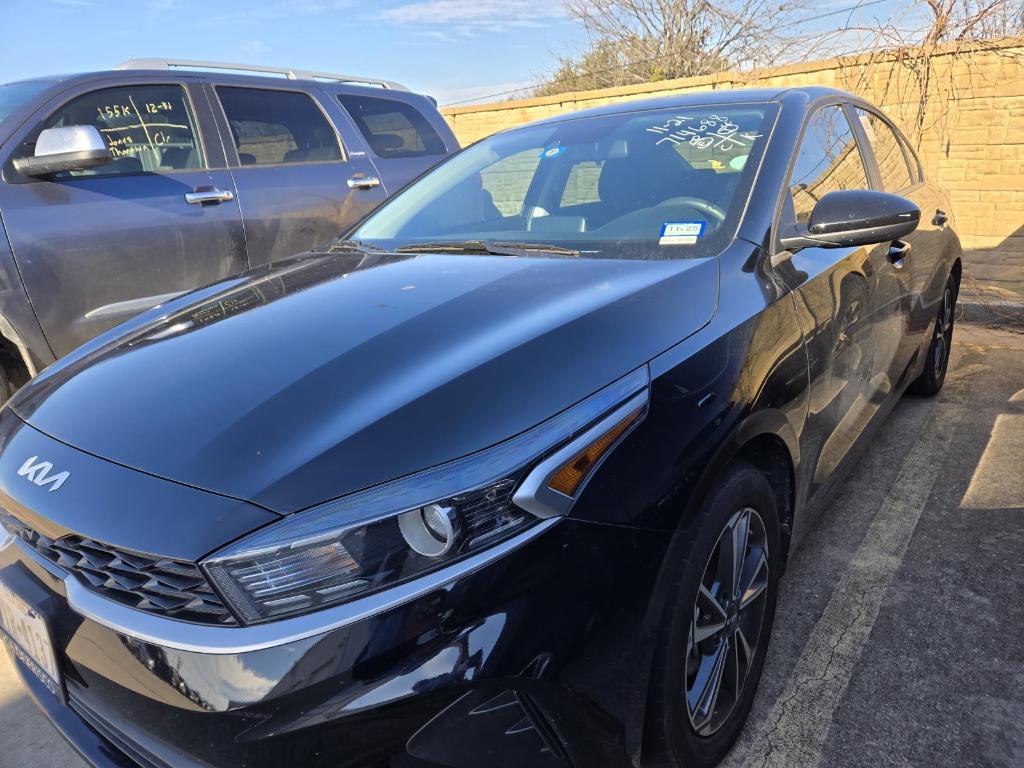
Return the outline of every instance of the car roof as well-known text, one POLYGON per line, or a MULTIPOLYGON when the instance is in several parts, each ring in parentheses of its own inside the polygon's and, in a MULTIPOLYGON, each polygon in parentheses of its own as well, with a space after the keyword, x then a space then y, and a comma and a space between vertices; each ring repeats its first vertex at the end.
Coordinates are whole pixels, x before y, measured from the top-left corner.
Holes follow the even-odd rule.
POLYGON ((530 123, 531 126, 550 124, 575 119, 657 109, 708 105, 765 102, 780 102, 790 96, 802 97, 808 103, 827 96, 839 97, 860 101, 854 95, 839 89, 822 86, 806 86, 795 88, 769 89, 763 88, 712 89, 609 104, 554 116, 530 123))
POLYGON ((8 81, 0 84, 0 87, 4 87, 14 85, 28 84, 49 85, 55 85, 68 79, 71 76, 65 75, 51 75, 45 76, 8 81))
POLYGON ((112 78, 127 79, 138 76, 162 78, 170 80, 204 80, 215 77, 219 83, 235 85, 280 88, 315 87, 370 95, 385 96, 401 100, 405 98, 429 98, 422 94, 410 91, 388 88, 351 81, 329 81, 299 78, 294 79, 283 77, 231 72, 173 69, 109 69, 59 75, 51 75, 11 82, 36 82, 67 86, 112 78))

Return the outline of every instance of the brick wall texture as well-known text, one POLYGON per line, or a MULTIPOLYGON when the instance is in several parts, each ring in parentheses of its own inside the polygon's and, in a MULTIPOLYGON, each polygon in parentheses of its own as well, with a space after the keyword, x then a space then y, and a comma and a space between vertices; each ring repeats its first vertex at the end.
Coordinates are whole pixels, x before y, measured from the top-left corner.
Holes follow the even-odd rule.
POLYGON ((505 128, 556 115, 609 103, 698 91, 751 87, 779 88, 818 85, 841 88, 857 94, 881 107, 902 129, 920 155, 925 174, 945 186, 952 198, 958 231, 968 255, 968 269, 973 279, 997 295, 1002 291, 1024 294, 1024 37, 968 48, 938 47, 926 52, 878 53, 803 63, 749 73, 728 73, 592 91, 572 92, 555 96, 442 109, 463 146, 505 128))

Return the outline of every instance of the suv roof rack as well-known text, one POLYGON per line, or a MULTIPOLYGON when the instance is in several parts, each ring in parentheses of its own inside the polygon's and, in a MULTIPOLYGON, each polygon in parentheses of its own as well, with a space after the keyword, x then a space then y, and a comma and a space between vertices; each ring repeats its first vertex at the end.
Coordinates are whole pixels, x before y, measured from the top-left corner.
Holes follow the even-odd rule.
POLYGON ((114 67, 119 70, 162 69, 208 70, 277 75, 293 80, 307 80, 367 84, 395 90, 408 91, 408 87, 396 82, 377 78, 270 66, 197 60, 158 58, 131 58, 114 67))

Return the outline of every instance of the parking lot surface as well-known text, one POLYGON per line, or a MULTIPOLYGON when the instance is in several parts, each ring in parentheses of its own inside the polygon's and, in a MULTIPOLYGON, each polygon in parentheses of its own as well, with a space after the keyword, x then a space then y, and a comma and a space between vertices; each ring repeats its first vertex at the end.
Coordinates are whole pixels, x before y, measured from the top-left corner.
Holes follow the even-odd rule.
MULTIPOLYGON (((791 560, 782 584, 771 649, 751 719, 725 765, 734 768, 790 768, 874 766, 1024 766, 1024 516, 1024 333, 961 325, 958 329, 945 390, 935 399, 903 398, 832 504, 791 560)), ((25 696, 4 653, 0 655, 0 765, 76 768, 82 764, 25 696)))

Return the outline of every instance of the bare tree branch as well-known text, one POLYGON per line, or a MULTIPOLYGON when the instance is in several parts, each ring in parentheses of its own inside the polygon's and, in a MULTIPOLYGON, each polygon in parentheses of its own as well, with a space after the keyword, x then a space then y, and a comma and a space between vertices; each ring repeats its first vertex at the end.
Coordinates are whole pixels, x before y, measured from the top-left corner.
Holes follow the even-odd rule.
POLYGON ((581 22, 588 35, 590 47, 581 55, 563 57, 550 80, 535 89, 538 95, 710 74, 730 69, 748 70, 777 63, 787 50, 788 40, 780 30, 796 20, 795 12, 803 7, 805 0, 723 0, 713 3, 708 0, 562 0, 569 13, 581 22))
MULTIPOLYGON (((582 23, 590 44, 581 54, 564 56, 552 76, 535 89, 536 96, 710 74, 727 70, 749 71, 780 63, 871 52, 891 61, 894 55, 901 65, 915 72, 919 86, 927 90, 933 82, 926 60, 907 53, 911 48, 926 52, 938 45, 952 43, 975 46, 985 41, 1024 33, 1024 0, 905 0, 888 20, 856 18, 862 3, 852 4, 845 25, 799 36, 797 28, 814 18, 801 13, 814 0, 562 0, 568 12, 582 23)), ((911 121, 923 128, 920 116, 911 121)))

